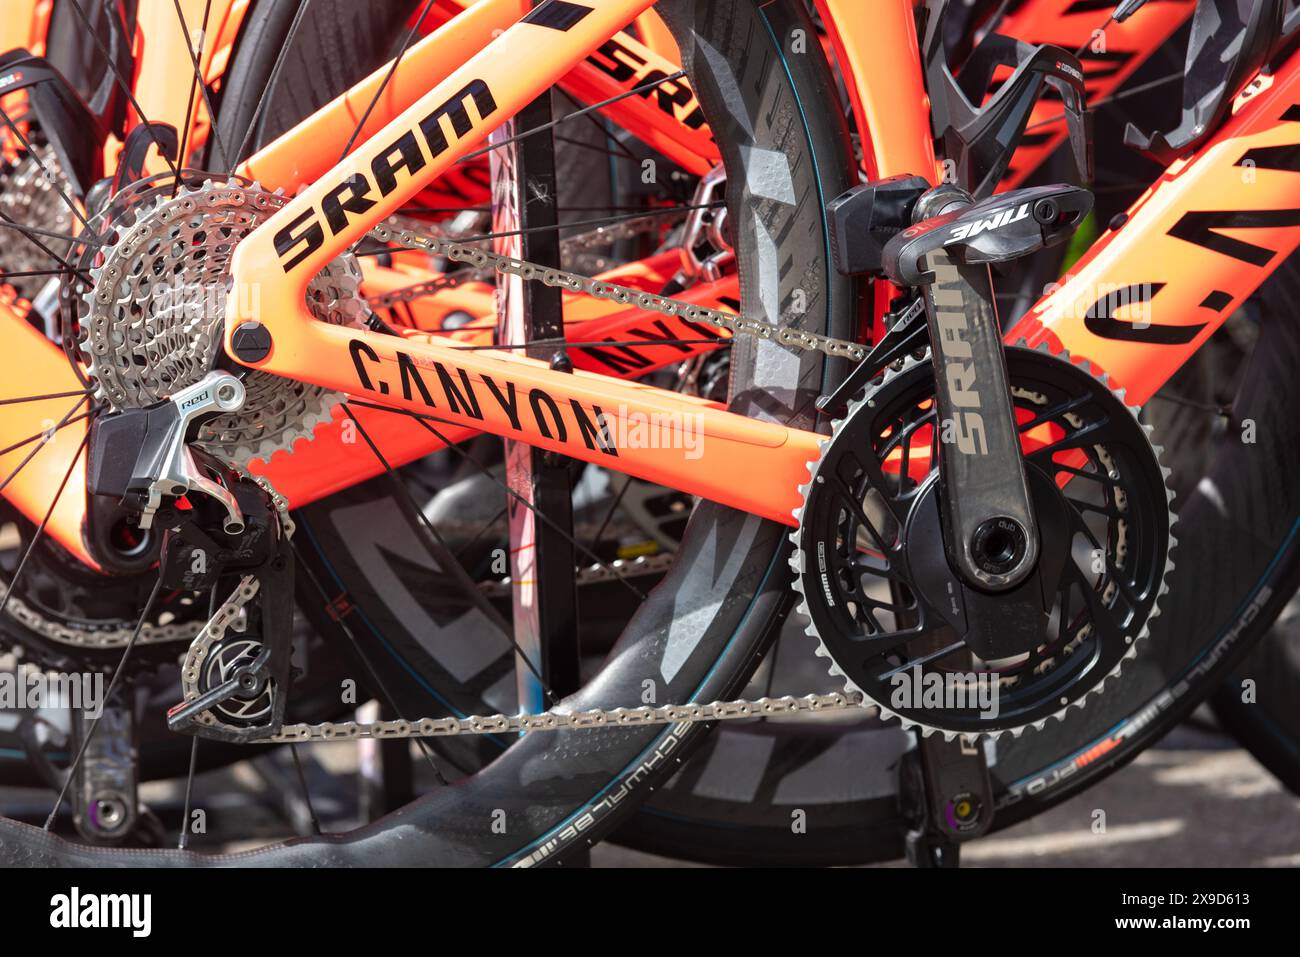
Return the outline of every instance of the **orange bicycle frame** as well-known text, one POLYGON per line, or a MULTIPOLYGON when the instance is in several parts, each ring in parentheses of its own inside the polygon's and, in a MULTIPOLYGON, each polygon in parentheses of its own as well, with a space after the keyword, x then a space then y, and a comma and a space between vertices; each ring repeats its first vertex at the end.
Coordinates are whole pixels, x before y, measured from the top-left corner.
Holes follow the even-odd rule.
MULTIPOLYGON (((232 264, 236 285, 256 287, 261 296, 232 295, 226 342, 242 322, 263 321, 274 343, 268 356, 255 367, 509 437, 788 523, 817 435, 744 418, 681 395, 601 377, 553 372, 543 364, 502 352, 467 352, 433 336, 411 334, 400 339, 314 323, 304 309, 306 283, 324 266, 456 160, 482 142, 489 131, 559 79, 603 40, 649 6, 644 0, 615 0, 600 4, 563 32, 525 18, 495 38, 402 112, 239 245, 232 264), (695 418, 703 435, 704 455, 695 461, 681 448, 624 448, 609 440, 610 433, 626 434, 631 419, 653 417, 675 422, 695 418), (549 55, 532 58, 530 72, 515 67, 543 43, 549 55)), ((1168 200, 1139 202, 1122 236, 1144 236, 1164 218, 1182 215, 1182 205, 1208 199, 1203 185, 1230 175, 1240 152, 1258 138, 1261 149, 1277 145, 1277 122, 1264 103, 1279 104, 1291 90, 1295 66, 1290 63, 1270 88, 1255 95, 1213 145, 1169 175, 1168 200)), ((1144 385, 1129 388, 1153 392, 1177 366, 1176 359, 1158 361, 1142 338, 1127 338, 1122 349, 1075 350, 1097 360, 1125 384, 1140 371, 1144 385)), ((925 114, 912 109, 882 117, 881 142, 921 143, 926 135, 925 114)), ((1253 195, 1231 190, 1235 211, 1277 199, 1283 207, 1294 190, 1288 174, 1261 178, 1253 195)), ((1088 277, 1129 274, 1139 263, 1115 261, 1132 252, 1109 236, 1088 260, 1088 277)), ((1079 329, 1055 318, 1064 312, 1049 302, 1034 312, 1037 322, 1053 329, 1068 348, 1079 329)), ((884 33, 878 26, 873 38, 880 50, 916 48, 884 33)), ((896 69, 882 70, 866 88, 889 89, 896 81, 896 69)), ((1056 293, 1055 303, 1077 302, 1080 283, 1072 281, 1056 293)), ((1279 257, 1296 231, 1280 225, 1274 239, 1279 257)), ((901 2, 897 23, 910 31, 910 8, 901 2)), ((1164 294, 1166 303, 1185 303, 1180 292, 1164 294)), ((468 11, 479 14, 495 4, 484 0, 468 11)), ((1236 290, 1229 303, 1250 292, 1257 283, 1236 290)), ((1198 334, 1209 335, 1215 322, 1208 320, 1198 334)), ((861 68, 879 70, 864 56, 861 68)), ((881 56, 886 69, 899 65, 881 56)))

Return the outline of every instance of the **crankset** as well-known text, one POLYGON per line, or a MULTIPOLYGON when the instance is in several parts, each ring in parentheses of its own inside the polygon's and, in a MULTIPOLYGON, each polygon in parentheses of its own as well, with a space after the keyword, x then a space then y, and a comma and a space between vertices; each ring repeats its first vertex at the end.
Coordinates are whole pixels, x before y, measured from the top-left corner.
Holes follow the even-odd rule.
POLYGON ((1012 191, 977 204, 961 188, 903 177, 858 187, 832 205, 841 269, 874 272, 919 295, 894 321, 888 334, 839 391, 818 404, 841 415, 810 472, 793 561, 811 632, 848 688, 928 735, 1016 734, 1082 703, 1135 652, 1163 590, 1171 520, 1164 474, 1144 427, 1105 382, 1064 356, 1003 346, 988 264, 1009 261, 1065 240, 1091 207, 1091 195, 1081 188, 1053 186, 1012 191))

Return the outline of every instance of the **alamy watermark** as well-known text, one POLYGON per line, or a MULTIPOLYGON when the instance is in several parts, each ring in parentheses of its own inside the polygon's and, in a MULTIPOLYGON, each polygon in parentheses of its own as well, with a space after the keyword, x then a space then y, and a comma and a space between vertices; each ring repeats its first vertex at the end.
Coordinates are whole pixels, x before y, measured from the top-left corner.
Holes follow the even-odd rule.
POLYGON ((64 708, 83 712, 86 717, 97 719, 102 715, 105 702, 105 676, 101 673, 64 673, 23 670, 18 672, 6 671, 0 672, 0 711, 37 710, 44 708, 64 708))
POLYGON ((987 672, 924 672, 918 664, 910 669, 896 673, 891 678, 890 708, 901 711, 930 709, 961 710, 978 709, 981 718, 994 719, 1000 714, 999 699, 1000 683, 996 674, 987 672))
POLYGON ((683 449, 687 460, 702 458, 705 435, 703 413, 659 412, 648 413, 632 410, 621 404, 614 416, 601 416, 601 427, 610 446, 616 449, 683 449))
MULTIPOLYGON (((149 307, 153 317, 204 323, 224 320, 231 291, 222 283, 161 283, 153 287, 149 307)), ((254 317, 260 315, 260 285, 255 283, 239 284, 240 312, 241 316, 254 317)))

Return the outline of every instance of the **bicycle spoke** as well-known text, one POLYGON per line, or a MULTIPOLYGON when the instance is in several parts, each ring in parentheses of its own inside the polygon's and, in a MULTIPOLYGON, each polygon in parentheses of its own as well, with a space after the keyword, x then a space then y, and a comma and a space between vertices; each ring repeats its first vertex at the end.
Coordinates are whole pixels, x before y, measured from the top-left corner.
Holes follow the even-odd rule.
MULTIPOLYGON (((115 668, 104 697, 105 702, 110 701, 123 673, 136 642, 162 590, 162 579, 159 575, 145 604, 144 609, 131 635, 115 668)), ((102 718, 96 718, 88 728, 82 740, 76 755, 69 767, 66 778, 47 819, 44 824, 44 830, 49 831, 71 785, 102 718)))
MULTIPOLYGON (((77 243, 95 247, 104 245, 97 241, 74 235, 56 232, 25 224, 19 223, 0 211, 0 227, 14 229, 30 237, 44 237, 72 243, 77 243)), ((69 270, 76 271, 76 267, 60 259, 69 270)), ((49 250, 42 247, 44 251, 57 258, 56 254, 49 250)))
POLYGON ((177 846, 179 850, 184 850, 188 844, 190 811, 193 785, 196 769, 199 736, 194 736, 192 740, 189 766, 184 797, 184 806, 180 833, 177 846))
MULTIPOLYGON (((202 83, 202 77, 196 63, 196 68, 193 75, 186 107, 186 113, 178 150, 178 160, 183 167, 188 150, 191 125, 195 108, 195 96, 198 85, 202 83)), ((200 38, 206 38, 211 6, 211 0, 205 0, 205 6, 200 31, 200 38)), ((174 182, 172 195, 174 198, 180 188, 180 181, 179 177, 174 182)), ((187 46, 192 46, 188 31, 185 31, 187 46)), ((180 18, 184 29, 184 19, 182 14, 180 18)), ((177 11, 180 16, 180 6, 177 2, 177 11)), ((215 136, 215 121, 213 127, 215 136)))
POLYGON ((81 440, 44 516, 23 553, 5 591, 4 597, 0 602, 0 618, 2 618, 11 597, 26 567, 28 560, 39 542, 75 468, 78 464, 82 454, 88 443, 90 435, 89 429, 81 440))
MULTIPOLYGON (((366 670, 376 692, 382 697, 392 713, 400 720, 409 720, 397 706, 396 700, 380 677, 364 648, 342 614, 335 617, 336 622, 349 640, 358 659, 366 670)), ((305 562, 297 543, 290 543, 297 557, 297 566, 304 571, 327 609, 331 607, 333 603, 312 570, 310 565, 305 562)), ((430 743, 425 738, 415 739, 438 782, 443 786, 448 786, 448 782, 435 762, 430 743)), ((448 709, 458 717, 464 717, 449 707, 448 709)))
MULTIPOLYGON (((611 142, 616 145, 620 154, 634 161, 639 161, 638 157, 603 124, 602 120, 589 113, 582 114, 588 122, 599 130, 604 136, 607 142, 611 142)), ((576 107, 581 107, 581 103, 565 91, 564 96, 576 107)))
POLYGON ((464 162, 555 127, 569 120, 580 117, 633 96, 642 95, 653 90, 664 83, 685 77, 687 73, 683 70, 635 87, 609 98, 549 122, 513 135, 471 152, 462 157, 460 162, 464 162))
MULTIPOLYGON (((509 640, 514 650, 537 679, 550 706, 558 702, 558 698, 546 683, 540 672, 518 644, 510 627, 486 598, 482 594, 477 585, 459 562, 452 560, 446 562, 438 561, 438 556, 426 540, 425 546, 440 567, 449 565, 441 569, 456 579, 462 590, 470 600, 509 640)), ((394 483, 397 490, 432 537, 438 548, 451 560, 453 553, 422 509, 414 500, 406 486, 357 419, 348 404, 344 401, 342 408, 394 483)))
MULTIPOLYGON (((71 418, 50 430, 38 432, 7 447, 0 449, 0 456, 8 454, 23 446, 41 439, 67 426, 91 417, 97 414, 97 410, 93 409, 71 418)), ((4 488, 0 484, 0 489, 4 488)))
MULTIPOLYGON (((13 446, 13 449, 47 435, 52 435, 70 423, 72 416, 84 403, 89 396, 83 396, 53 428, 39 433, 13 446)), ((40 450, 44 443, 31 450, 18 465, 0 484, 0 492, 2 492, 40 450)))
POLYGON ((642 601, 648 600, 648 595, 630 583, 614 568, 589 549, 580 543, 543 513, 498 478, 487 468, 437 430, 430 422, 439 422, 446 425, 455 425, 441 419, 408 410, 352 399, 351 404, 386 412, 407 416, 413 419, 447 447, 471 463, 522 505, 532 511, 541 520, 556 530, 579 551, 591 558, 594 563, 606 571, 642 601))
POLYGON ((58 269, 29 270, 8 272, 0 272, 0 279, 9 279, 37 277, 73 276, 79 280, 82 278, 73 267, 58 269))
POLYGON ((323 832, 312 803, 305 775, 296 744, 290 743, 289 748, 292 758, 313 832, 316 836, 320 836, 323 832))
MULTIPOLYGON (((502 507, 475 535, 471 540, 463 545, 456 553, 455 557, 459 560, 484 538, 496 523, 506 516, 509 507, 502 507)), ((423 485, 427 491, 436 492, 436 490, 427 485, 423 485)))
MULTIPOLYGON (((1175 73, 1113 94, 1088 105, 1089 110, 1095 110, 1099 107, 1117 102, 1130 97, 1182 79, 1184 73, 1175 73)), ((1066 118, 1064 113, 1027 125, 1025 132, 1027 133, 1046 126, 1061 122, 1066 118)))
POLYGON ((564 143, 580 149, 598 153, 615 159, 639 162, 638 158, 629 151, 620 152, 597 144, 583 141, 578 139, 556 134, 554 138, 556 142, 564 143))
POLYGON ((1153 394, 1150 401, 1159 400, 1224 417, 1231 417, 1232 411, 1232 406, 1199 401, 1163 391, 1153 394))
MULTIPOLYGON (((186 49, 192 63, 196 80, 208 112, 210 130, 214 143, 219 149, 225 162, 221 165, 229 164, 229 155, 220 135, 217 115, 213 107, 207 87, 202 80, 202 72, 199 58, 194 48, 181 5, 179 0, 172 0, 186 41, 186 49)), ((204 42, 208 14, 210 7, 210 0, 206 1, 204 17, 204 26, 200 33, 200 43, 204 42)), ((182 152, 178 157, 177 161, 180 166, 185 166, 185 157, 182 152)), ((184 132, 181 140, 184 142, 184 132)))
POLYGON ((424 5, 416 22, 407 33, 402 45, 375 93, 348 140, 337 162, 342 162, 348 155, 391 79, 416 36, 434 0, 426 0, 424 5))
POLYGON ((0 405, 6 405, 68 397, 77 397, 91 394, 91 390, 76 390, 70 391, 37 395, 6 399, 0 399, 0 405))
POLYGON ((630 475, 625 477, 625 482, 613 500, 592 540, 590 548, 593 552, 598 546, 601 538, 622 502, 634 479, 630 475))
POLYGON ((57 183, 56 179, 26 138, 4 109, 0 107, 0 118, 13 134, 21 146, 36 163, 46 181, 55 191, 76 219, 80 221, 86 230, 92 231, 89 223, 78 206, 57 183))
POLYGON ((6 214, 0 211, 0 228, 12 229, 21 233, 38 248, 69 271, 74 273, 87 285, 92 285, 90 276, 74 266, 44 243, 38 237, 43 236, 66 241, 73 244, 81 244, 92 247, 97 247, 103 245, 96 241, 56 233, 18 223, 6 214))

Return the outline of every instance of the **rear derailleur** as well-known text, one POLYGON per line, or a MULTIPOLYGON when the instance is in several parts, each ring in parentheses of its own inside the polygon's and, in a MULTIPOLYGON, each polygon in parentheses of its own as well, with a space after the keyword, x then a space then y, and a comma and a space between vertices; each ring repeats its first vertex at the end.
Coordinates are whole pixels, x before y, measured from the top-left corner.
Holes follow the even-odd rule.
POLYGON ((192 445, 200 425, 214 416, 239 410, 245 397, 242 381, 227 372, 214 371, 198 383, 155 405, 100 416, 91 428, 88 475, 89 493, 118 500, 140 528, 162 532, 159 556, 160 588, 229 598, 220 604, 192 642, 182 666, 183 701, 167 712, 171 730, 233 743, 253 742, 274 736, 283 725, 285 701, 292 676, 293 557, 289 541, 292 524, 280 500, 268 486, 192 445))

